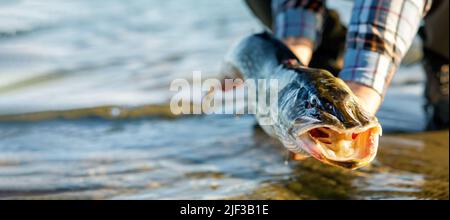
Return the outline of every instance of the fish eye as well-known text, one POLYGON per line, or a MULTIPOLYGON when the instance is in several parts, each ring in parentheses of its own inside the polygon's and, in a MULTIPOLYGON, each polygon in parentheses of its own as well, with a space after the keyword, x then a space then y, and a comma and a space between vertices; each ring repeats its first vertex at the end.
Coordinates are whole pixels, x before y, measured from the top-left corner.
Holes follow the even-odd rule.
POLYGON ((333 105, 331 103, 327 102, 326 102, 325 106, 326 110, 332 111, 333 109, 333 105))
POLYGON ((329 103, 327 103, 328 110, 329 108, 330 110, 334 107, 329 103))

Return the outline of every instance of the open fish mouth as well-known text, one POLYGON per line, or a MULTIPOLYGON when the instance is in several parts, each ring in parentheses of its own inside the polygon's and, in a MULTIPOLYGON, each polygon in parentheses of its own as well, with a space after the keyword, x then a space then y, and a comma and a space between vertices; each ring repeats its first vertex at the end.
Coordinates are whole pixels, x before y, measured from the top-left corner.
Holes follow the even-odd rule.
POLYGON ((359 168, 368 164, 375 158, 377 152, 379 136, 383 133, 379 123, 373 123, 364 127, 349 129, 342 129, 332 126, 316 126, 305 131, 299 134, 297 139, 307 152, 317 159, 325 163, 341 167, 352 169, 359 168))

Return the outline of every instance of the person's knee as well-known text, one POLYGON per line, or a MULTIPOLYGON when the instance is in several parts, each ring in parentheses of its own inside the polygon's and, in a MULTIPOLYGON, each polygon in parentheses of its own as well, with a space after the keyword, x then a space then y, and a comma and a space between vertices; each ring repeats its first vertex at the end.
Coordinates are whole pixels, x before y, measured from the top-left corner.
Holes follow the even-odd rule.
POLYGON ((449 1, 446 0, 442 1, 434 0, 432 8, 429 13, 425 19, 424 34, 424 47, 429 50, 442 56, 449 58, 449 22, 449 1))

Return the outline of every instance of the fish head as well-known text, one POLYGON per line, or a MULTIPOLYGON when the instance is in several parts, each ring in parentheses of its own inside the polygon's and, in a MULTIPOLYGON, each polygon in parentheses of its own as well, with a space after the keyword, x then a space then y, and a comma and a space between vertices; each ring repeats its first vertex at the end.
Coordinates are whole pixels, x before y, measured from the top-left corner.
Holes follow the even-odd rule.
POLYGON ((324 163, 351 169, 355 169, 369 164, 375 157, 377 152, 379 136, 382 134, 382 129, 376 117, 371 115, 363 109, 358 99, 343 81, 325 70, 313 69, 296 69, 307 75, 307 80, 302 79, 303 85, 297 87, 295 101, 291 101, 292 105, 288 107, 295 110, 290 112, 290 135, 294 139, 297 146, 305 152, 324 163))

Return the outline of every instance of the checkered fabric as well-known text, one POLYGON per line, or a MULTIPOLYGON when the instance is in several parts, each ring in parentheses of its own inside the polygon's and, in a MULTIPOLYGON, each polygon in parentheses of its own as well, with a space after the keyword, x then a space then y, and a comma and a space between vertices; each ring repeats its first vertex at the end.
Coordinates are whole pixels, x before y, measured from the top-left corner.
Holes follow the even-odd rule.
MULTIPOLYGON (((339 76, 344 80, 356 82, 373 88, 383 96, 392 77, 411 44, 417 32, 423 17, 431 5, 431 0, 355 0, 348 28, 346 43, 346 51, 344 57, 344 66, 339 76)), ((304 37, 312 40, 315 44, 319 44, 324 17, 325 1, 321 0, 274 0, 272 7, 275 16, 274 29, 277 38, 294 37, 304 37)))

